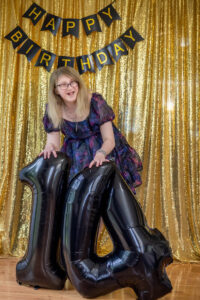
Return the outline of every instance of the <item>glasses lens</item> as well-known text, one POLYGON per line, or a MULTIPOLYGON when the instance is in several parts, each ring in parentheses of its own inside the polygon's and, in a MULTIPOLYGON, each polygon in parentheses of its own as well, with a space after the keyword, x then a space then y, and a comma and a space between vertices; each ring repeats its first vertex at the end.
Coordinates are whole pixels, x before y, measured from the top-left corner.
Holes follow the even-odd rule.
POLYGON ((77 84, 77 82, 75 81, 73 81, 69 84, 73 87, 75 87, 77 84))

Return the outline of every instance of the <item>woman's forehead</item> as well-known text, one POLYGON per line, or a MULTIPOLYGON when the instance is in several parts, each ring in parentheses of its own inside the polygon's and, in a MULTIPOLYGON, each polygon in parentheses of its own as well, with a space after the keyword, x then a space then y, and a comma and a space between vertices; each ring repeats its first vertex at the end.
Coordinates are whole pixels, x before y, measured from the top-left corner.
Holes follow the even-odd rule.
POLYGON ((62 81, 69 82, 72 80, 73 80, 73 78, 67 75, 63 74, 59 76, 58 77, 56 81, 58 82, 62 81))

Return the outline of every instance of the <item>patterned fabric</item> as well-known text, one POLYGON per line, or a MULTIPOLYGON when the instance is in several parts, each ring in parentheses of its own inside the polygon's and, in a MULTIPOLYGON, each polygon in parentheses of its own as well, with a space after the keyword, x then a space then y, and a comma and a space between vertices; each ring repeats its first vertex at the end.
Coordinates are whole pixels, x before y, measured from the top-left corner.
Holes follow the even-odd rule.
MULTIPOLYGON (((93 93, 92 96, 89 116, 84 120, 80 122, 73 122, 63 119, 63 123, 61 127, 61 130, 65 137, 64 142, 62 146, 61 151, 67 154, 71 159, 72 166, 71 166, 69 178, 70 182, 74 176, 84 168, 88 166, 93 159, 97 150, 101 147, 103 142, 100 131, 100 126, 106 122, 111 121, 115 118, 113 110, 106 102, 99 93, 93 93)), ((142 170, 142 164, 139 156, 135 150, 128 144, 125 138, 112 122, 115 139, 115 147, 111 153, 106 158, 115 162, 121 173, 133 192, 135 193, 135 188, 141 184, 141 178, 138 172, 142 170)), ((53 131, 59 131, 59 129, 54 127, 47 113, 47 105, 46 110, 43 120, 44 127, 46 132, 49 133, 53 131)))

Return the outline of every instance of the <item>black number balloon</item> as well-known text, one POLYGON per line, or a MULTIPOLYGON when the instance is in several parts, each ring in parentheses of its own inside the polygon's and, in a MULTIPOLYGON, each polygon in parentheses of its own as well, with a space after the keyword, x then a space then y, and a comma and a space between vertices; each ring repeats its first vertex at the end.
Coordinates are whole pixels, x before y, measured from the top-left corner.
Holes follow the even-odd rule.
POLYGON ((32 213, 31 218, 29 240, 27 250, 25 255, 21 261, 19 261, 16 267, 16 275, 18 283, 30 285, 36 287, 41 287, 53 289, 63 289, 67 275, 67 274, 62 265, 60 243, 64 198, 66 190, 69 166, 70 162, 66 155, 60 152, 59 151, 57 158, 51 156, 50 159, 44 159, 43 156, 37 158, 30 164, 20 171, 20 179, 31 187, 33 194, 32 213))
POLYGON ((156 299, 171 291, 172 287, 165 270, 166 266, 172 262, 172 253, 168 242, 158 230, 149 228, 141 208, 128 186, 121 176, 114 163, 108 162, 99 167, 86 168, 74 177, 66 190, 68 173, 70 162, 64 153, 57 152, 58 158, 51 157, 45 160, 42 156, 20 171, 20 178, 32 187, 34 196, 32 208, 29 243, 25 256, 17 265, 16 269, 17 281, 24 284, 53 289, 62 289, 67 276, 79 293, 88 298, 96 297, 124 287, 131 287, 135 292, 140 300, 147 300, 156 299), (113 242, 114 250, 109 254, 103 257, 98 257, 96 253, 96 245, 97 231, 100 217, 103 218, 113 242))
POLYGON ((94 167, 91 169, 85 169, 74 178, 69 187, 66 196, 64 219, 63 234, 62 238, 63 242, 64 259, 70 280, 75 287, 84 297, 91 298, 99 296, 123 287, 132 287, 140 300, 147 300, 156 299, 171 291, 172 287, 165 271, 165 266, 172 262, 172 256, 168 241, 163 236, 157 229, 151 229, 147 226, 145 218, 141 208, 126 183, 113 163, 105 163, 100 167, 94 167), (103 258, 97 257, 95 250, 96 233, 99 220, 102 216, 113 241, 114 247, 114 251, 103 258))

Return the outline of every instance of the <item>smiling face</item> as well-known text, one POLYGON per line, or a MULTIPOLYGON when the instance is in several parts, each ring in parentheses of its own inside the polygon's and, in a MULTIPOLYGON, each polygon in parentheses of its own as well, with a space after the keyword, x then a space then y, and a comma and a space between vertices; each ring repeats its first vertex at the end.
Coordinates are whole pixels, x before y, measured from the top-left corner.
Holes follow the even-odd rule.
POLYGON ((79 86, 77 82, 72 78, 65 75, 60 75, 56 83, 56 88, 55 90, 56 94, 60 96, 63 100, 66 105, 71 103, 75 103, 76 102, 79 89, 79 86))

